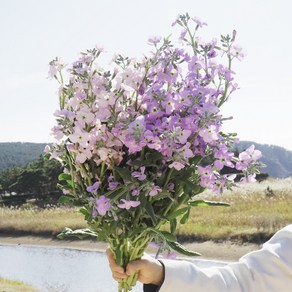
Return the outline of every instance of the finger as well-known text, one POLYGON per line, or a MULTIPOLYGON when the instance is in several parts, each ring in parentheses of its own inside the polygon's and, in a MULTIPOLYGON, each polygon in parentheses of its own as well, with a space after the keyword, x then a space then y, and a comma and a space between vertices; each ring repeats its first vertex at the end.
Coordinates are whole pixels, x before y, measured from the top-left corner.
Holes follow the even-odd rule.
POLYGON ((113 271, 112 276, 115 280, 119 282, 128 277, 125 273, 121 274, 121 273, 114 272, 113 271))
POLYGON ((109 265, 113 273, 116 273, 121 275, 125 275, 125 273, 124 268, 118 265, 117 264, 114 258, 113 252, 112 252, 109 247, 106 251, 106 253, 109 263, 109 265))

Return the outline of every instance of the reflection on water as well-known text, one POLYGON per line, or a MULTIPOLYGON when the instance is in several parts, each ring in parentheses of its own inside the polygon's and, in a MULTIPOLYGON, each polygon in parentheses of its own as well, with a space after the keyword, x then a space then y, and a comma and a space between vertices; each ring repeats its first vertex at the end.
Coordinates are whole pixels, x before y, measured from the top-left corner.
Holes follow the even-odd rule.
MULTIPOLYGON (((117 291, 117 284, 112 278, 105 253, 97 251, 92 251, 71 249, 44 247, 29 246, 3 245, 0 244, 0 277, 26 282, 43 292, 79 292, 83 291, 90 292, 113 292, 117 291)), ((135 292, 142 291, 142 286, 139 282, 136 287, 131 291, 135 292)), ((197 263, 202 266, 210 265, 210 261, 198 261, 197 263)), ((218 262, 212 263, 211 264, 221 265, 225 263, 218 262)))
MULTIPOLYGON (((112 278, 108 265, 106 257, 104 253, 96 251, 91 251, 55 248, 38 247, 7 245, 0 245, 0 277, 24 281, 44 292, 79 292, 83 291, 90 292, 110 292, 117 291, 117 284, 112 278)), ((141 291, 141 287, 137 286, 133 291, 141 291)))

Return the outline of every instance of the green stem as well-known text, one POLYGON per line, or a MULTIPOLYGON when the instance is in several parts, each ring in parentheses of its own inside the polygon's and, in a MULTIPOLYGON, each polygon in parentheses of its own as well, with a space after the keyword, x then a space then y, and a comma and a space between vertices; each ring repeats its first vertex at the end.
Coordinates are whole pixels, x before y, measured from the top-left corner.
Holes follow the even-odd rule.
POLYGON ((166 180, 164 184, 164 189, 166 187, 170 179, 173 172, 173 168, 170 168, 168 172, 168 174, 166 180))
MULTIPOLYGON (((220 102, 218 106, 219 107, 220 107, 226 102, 227 98, 228 87, 230 82, 227 80, 225 84, 224 92, 220 100, 220 102)), ((231 70, 231 67, 232 59, 228 54, 228 69, 231 70)))

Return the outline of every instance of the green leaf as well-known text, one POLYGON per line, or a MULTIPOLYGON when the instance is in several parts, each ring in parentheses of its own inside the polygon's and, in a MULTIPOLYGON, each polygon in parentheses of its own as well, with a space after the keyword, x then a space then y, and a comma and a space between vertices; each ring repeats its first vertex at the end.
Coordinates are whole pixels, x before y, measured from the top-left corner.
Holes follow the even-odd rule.
POLYGON ((183 216, 180 221, 180 224, 184 224, 188 221, 190 214, 190 209, 189 207, 183 216))
POLYGON ((170 220, 170 231, 171 233, 175 233, 177 226, 177 220, 178 219, 174 218, 170 220))
POLYGON ((126 180, 127 180, 131 181, 132 179, 131 171, 128 169, 127 168, 115 167, 115 169, 120 176, 122 178, 126 180))
POLYGON ((230 204, 223 202, 210 201, 204 200, 197 200, 189 202, 189 205, 194 206, 230 206, 230 204))
POLYGON ((154 226, 155 226, 157 222, 153 207, 151 203, 147 202, 144 207, 146 211, 150 217, 152 221, 154 226))
POLYGON ((72 179, 71 175, 65 173, 61 173, 58 177, 58 180, 62 181, 63 179, 64 181, 71 180, 72 179))
POLYGON ((177 239, 175 235, 169 232, 165 231, 159 231, 160 235, 165 238, 167 242, 176 242, 177 239))
POLYGON ((88 210, 84 207, 83 207, 79 209, 79 212, 84 215, 85 215, 85 216, 89 214, 88 210))
POLYGON ((167 243, 171 249, 172 248, 175 251, 183 255, 188 256, 199 256, 202 254, 188 250, 182 245, 177 242, 170 242, 168 241, 167 243))
POLYGON ((172 219, 177 217, 185 213, 188 209, 188 207, 184 207, 184 208, 179 209, 167 216, 167 219, 172 220, 172 219))
POLYGON ((74 197, 66 195, 62 195, 59 199, 59 203, 63 204, 67 203, 72 204, 74 203, 74 197))
POLYGON ((56 236, 60 239, 62 239, 70 237, 78 237, 79 239, 83 239, 86 237, 92 237, 97 238, 98 236, 98 234, 97 233, 92 231, 92 230, 88 228, 84 229, 78 229, 73 231, 72 229, 66 227, 61 233, 56 236))

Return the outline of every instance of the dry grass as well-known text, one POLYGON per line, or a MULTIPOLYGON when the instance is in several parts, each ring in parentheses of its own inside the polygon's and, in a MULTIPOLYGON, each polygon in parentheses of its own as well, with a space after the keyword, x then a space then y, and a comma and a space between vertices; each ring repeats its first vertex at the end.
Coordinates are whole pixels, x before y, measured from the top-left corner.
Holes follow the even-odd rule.
POLYGON ((9 280, 0 278, 0 292, 36 292, 38 291, 34 288, 30 286, 19 281, 9 280))
POLYGON ((52 207, 47 209, 29 208, 23 208, 19 209, 15 208, 0 208, 0 229, 4 232, 14 232, 36 234, 41 234, 45 235, 54 234, 54 235, 58 233, 64 229, 64 227, 69 227, 73 229, 81 228, 86 226, 86 222, 84 220, 82 215, 71 208, 56 208, 52 207))
MULTIPOLYGON (((178 227, 178 233, 183 236, 206 239, 221 240, 228 238, 246 238, 243 240, 248 240, 253 239, 261 234, 265 235, 265 239, 280 228, 292 222, 292 178, 285 179, 272 179, 259 183, 243 185, 230 191, 226 191, 220 196, 212 194, 209 191, 204 193, 199 197, 210 200, 222 201, 230 203, 232 207, 197 207, 192 210, 190 219, 187 224, 178 227)), ((0 231, 36 234, 56 234, 63 230, 64 226, 74 229, 86 227, 86 223, 81 215, 71 208, 51 208, 43 210, 37 209, 16 209, 0 208, 0 231)))
POLYGON ((248 236, 263 234, 270 235, 280 228, 292 222, 292 178, 278 180, 270 179, 264 182, 243 185, 230 191, 225 191, 220 197, 207 192, 200 196, 206 199, 228 202, 231 207, 198 207, 193 209, 191 213, 191 218, 187 224, 179 227, 179 233, 183 235, 194 235, 199 238, 221 239, 243 235, 248 236))

